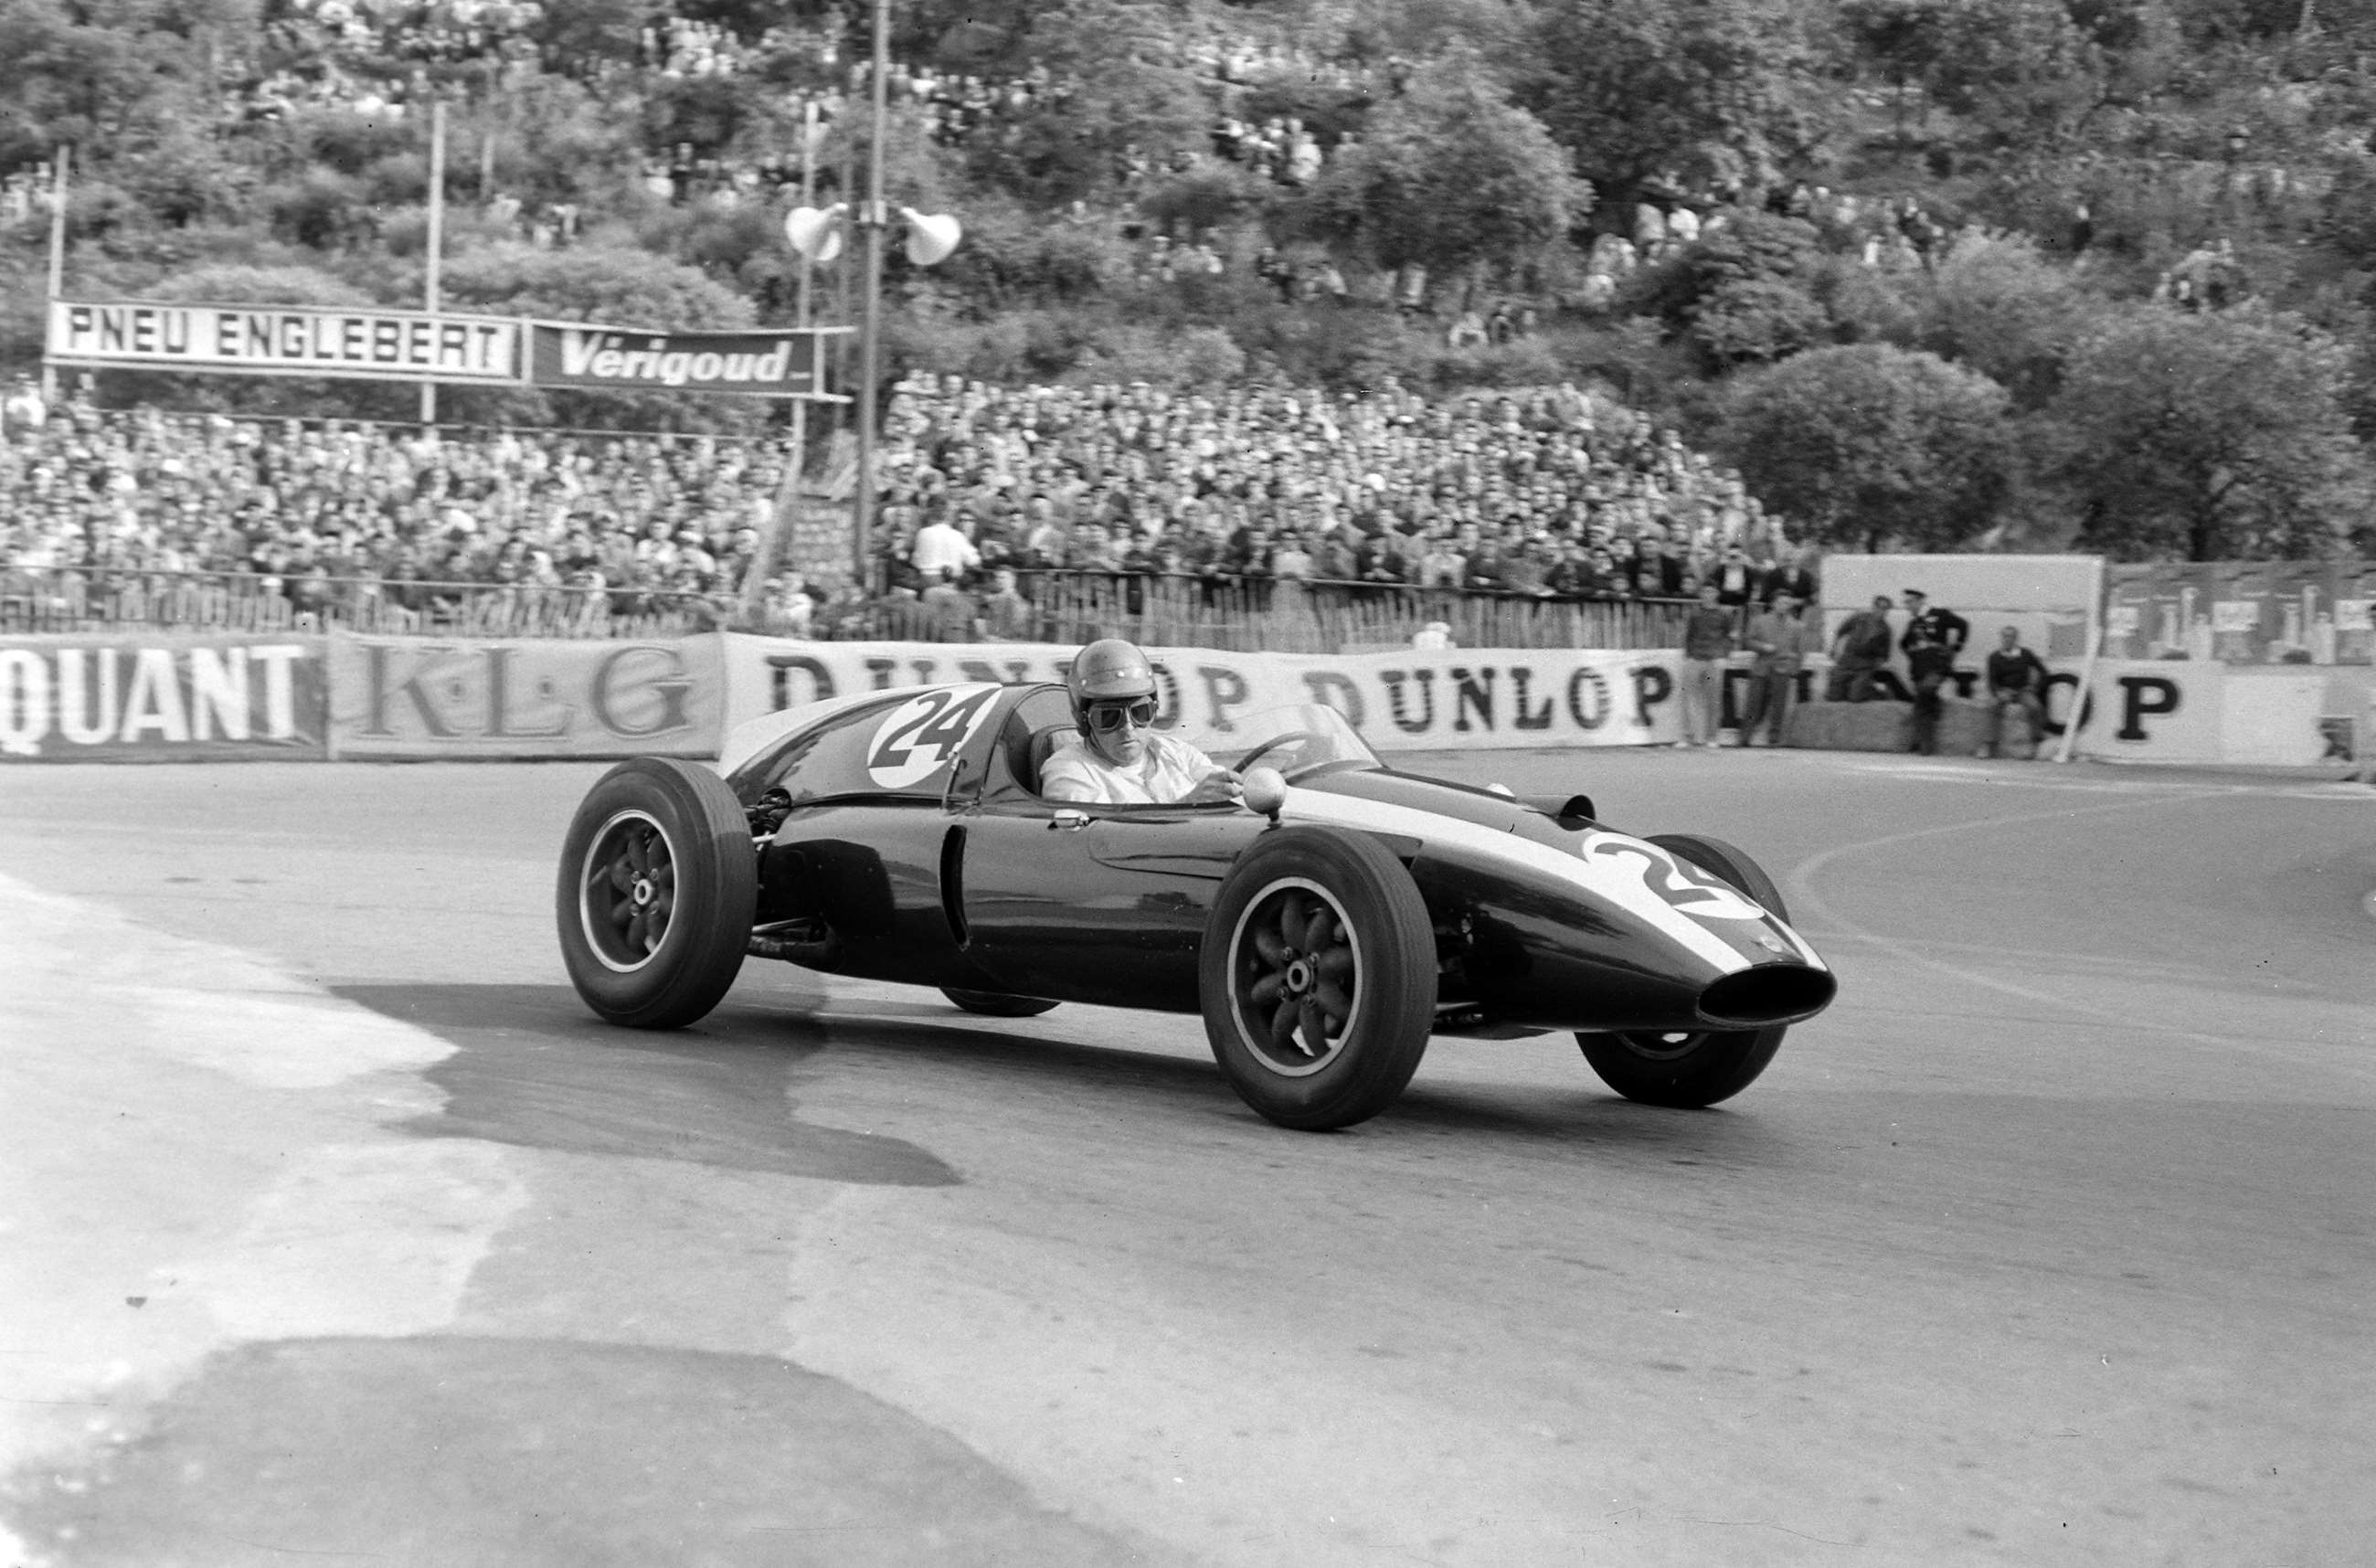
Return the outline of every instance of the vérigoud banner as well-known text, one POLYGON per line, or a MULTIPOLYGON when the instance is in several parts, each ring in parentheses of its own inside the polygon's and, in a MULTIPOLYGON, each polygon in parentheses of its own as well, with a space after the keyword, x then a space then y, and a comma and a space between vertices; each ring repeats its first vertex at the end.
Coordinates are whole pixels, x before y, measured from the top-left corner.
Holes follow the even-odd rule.
MULTIPOLYGON (((1490 650, 1397 651, 1340 656, 1228 652, 1199 648, 1149 648, 1160 690, 1158 725, 1206 742, 1225 742, 1237 719, 1273 706, 1318 702, 1336 707, 1380 751, 1597 746, 1673 742, 1681 736, 1673 651, 1490 650)), ((778 710, 854 692, 937 682, 1059 680, 1076 647, 1029 644, 820 643, 725 635, 727 728, 778 710)))
POLYGON ((826 390, 825 339, 850 329, 836 327, 738 332, 644 331, 599 326, 534 323, 530 335, 529 375, 535 386, 614 390, 672 390, 819 399, 832 397, 826 390))
POLYGON ((327 699, 323 641, 304 636, 151 635, 30 636, 0 640, 0 762, 257 760, 321 760, 325 755, 327 699))

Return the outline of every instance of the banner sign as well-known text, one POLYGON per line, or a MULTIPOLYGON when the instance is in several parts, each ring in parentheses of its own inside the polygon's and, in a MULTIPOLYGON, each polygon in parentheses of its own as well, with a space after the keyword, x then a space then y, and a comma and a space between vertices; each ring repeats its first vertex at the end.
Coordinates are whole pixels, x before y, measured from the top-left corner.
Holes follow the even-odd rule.
MULTIPOLYGON (((1557 650, 1406 650, 1343 656, 1237 653, 1198 648, 1149 648, 1159 689, 1158 727, 1212 742, 1225 742, 1241 717, 1282 705, 1322 703, 1336 708, 1380 751, 1639 745, 1681 740, 1674 653, 1557 650)), ((786 708, 855 692, 939 682, 1061 680, 1075 647, 1020 644, 818 643, 724 635, 727 728, 786 708)))
MULTIPOLYGON (((2310 766, 2329 759, 2348 760, 2348 745, 2338 748, 2332 719, 2336 711, 2333 679, 2322 671, 2236 670, 2216 661, 2097 661, 2081 719, 2075 754, 2100 761, 2214 766, 2310 766)), ((2058 663, 2048 684, 2048 748, 2067 723, 2078 680, 2073 665, 2058 663)))
POLYGON ((827 335, 850 330, 841 327, 733 333, 637 331, 601 327, 538 323, 531 327, 530 376, 537 386, 613 390, 668 390, 741 394, 819 400, 840 400, 826 391, 824 343, 827 335))
POLYGON ((2169 563, 2117 564, 2109 569, 2106 654, 2121 659, 2217 660, 2228 664, 2328 665, 2376 663, 2376 564, 2304 563, 2169 563))
POLYGON ((321 760, 325 755, 326 681, 323 640, 305 636, 75 636, 0 639, 0 762, 257 760, 321 760))
POLYGON ((355 310, 296 306, 116 303, 90 303, 53 301, 49 308, 45 355, 51 363, 103 367, 402 380, 515 384, 522 379, 519 323, 509 319, 387 310, 355 310))
POLYGON ((332 757, 427 759, 716 755, 720 734, 722 684, 715 636, 664 641, 457 640, 339 636, 330 643, 329 748, 332 757))

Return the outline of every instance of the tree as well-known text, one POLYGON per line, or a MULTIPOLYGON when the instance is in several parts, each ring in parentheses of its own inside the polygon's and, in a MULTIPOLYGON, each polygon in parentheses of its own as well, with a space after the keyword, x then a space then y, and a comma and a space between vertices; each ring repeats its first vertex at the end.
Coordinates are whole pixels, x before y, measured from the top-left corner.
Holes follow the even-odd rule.
POLYGON ((1512 103, 1473 59, 1455 55, 1428 69, 1401 95, 1378 110, 1361 144, 1326 173, 1313 200, 1342 227, 1360 235, 1384 267, 1420 265, 1440 277, 1479 263, 1516 264, 1564 235, 1592 208, 1593 190, 1574 175, 1570 158, 1534 116, 1512 103))
POLYGON ((2026 149, 2065 140, 2103 95, 2099 56, 2061 0, 1847 0, 1840 19, 1862 53, 1897 88, 1901 111, 1907 85, 1921 84, 1929 101, 1971 120, 1988 141, 2026 149))
POLYGON ((1738 377, 1724 400, 1719 445, 1765 505, 1798 520, 1805 533, 1819 542, 1871 552, 1890 545, 1918 551, 1949 550, 1988 529, 2010 492, 2015 470, 2015 448, 2005 390, 1987 378, 1927 353, 1871 343, 1815 350, 1738 377))
POLYGON ((1699 184, 1759 184, 1811 154, 1831 129, 1835 85, 1826 81, 1808 8, 1793 0, 1562 0, 1543 7, 1534 43, 1541 67, 1526 81, 1520 98, 1576 156, 1580 172, 1604 192, 1629 192, 1653 177, 1668 173, 1699 184))
POLYGON ((2049 265, 2027 238, 1969 232, 1958 238, 1932 270, 1903 275, 1901 288, 1919 323, 1913 344, 1975 369, 2003 385, 2024 410, 2039 408, 2056 394, 2073 348, 2104 312, 2108 303, 2068 268, 2049 265))
POLYGON ((2331 552, 2370 493, 2370 463, 2346 415, 2350 357, 2341 344, 2295 316, 2254 306, 2195 316, 2161 306, 2140 306, 2087 337, 2073 355, 2063 391, 2049 411, 2066 438, 2060 469, 2082 516, 2081 543, 2128 559, 2307 558, 2331 552))

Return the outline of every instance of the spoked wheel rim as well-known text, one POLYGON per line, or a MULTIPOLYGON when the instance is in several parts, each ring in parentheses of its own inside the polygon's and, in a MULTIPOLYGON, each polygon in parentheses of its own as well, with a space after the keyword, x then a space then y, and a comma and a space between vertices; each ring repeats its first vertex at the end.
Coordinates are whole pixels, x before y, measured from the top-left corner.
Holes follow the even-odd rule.
POLYGON ((1632 1053, 1656 1063, 1672 1061, 1689 1054, 1707 1039, 1707 1031, 1621 1031, 1616 1037, 1632 1053))
POLYGON ((1228 957, 1231 1004, 1238 1031, 1256 1063, 1284 1077, 1303 1077, 1321 1071, 1340 1057, 1360 1017, 1365 991, 1360 937, 1342 905, 1326 890, 1309 879, 1289 876, 1265 885, 1244 907, 1232 930, 1228 957))
POLYGON ((675 915, 677 855, 665 829, 654 816, 637 808, 614 813, 592 837, 585 855, 578 882, 580 926, 592 954, 609 970, 631 974, 654 961, 675 915))

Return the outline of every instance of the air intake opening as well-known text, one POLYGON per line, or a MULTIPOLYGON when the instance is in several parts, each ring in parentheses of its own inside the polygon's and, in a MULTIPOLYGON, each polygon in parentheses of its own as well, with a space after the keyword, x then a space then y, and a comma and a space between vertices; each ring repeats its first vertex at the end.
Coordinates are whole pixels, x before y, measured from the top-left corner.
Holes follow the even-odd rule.
POLYGON ((1701 1016, 1712 1025, 1740 1028, 1759 1028, 1799 1021, 1824 1009, 1836 994, 1836 980, 1830 972, 1802 965, 1780 964, 1758 967, 1724 977, 1705 988, 1697 1003, 1701 1016))

